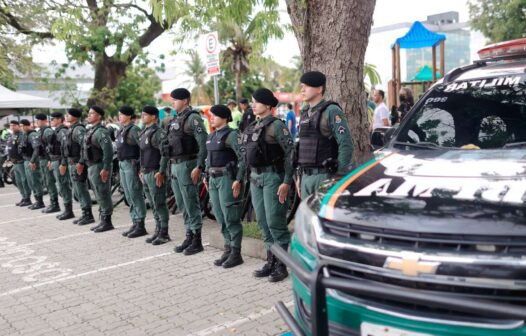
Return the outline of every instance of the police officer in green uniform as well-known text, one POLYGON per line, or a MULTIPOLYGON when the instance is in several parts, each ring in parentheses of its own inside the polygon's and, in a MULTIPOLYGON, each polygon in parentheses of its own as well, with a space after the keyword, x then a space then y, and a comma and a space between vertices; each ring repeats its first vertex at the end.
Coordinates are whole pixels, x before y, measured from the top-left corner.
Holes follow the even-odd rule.
POLYGON ((153 106, 145 106, 142 110, 142 122, 145 127, 140 137, 140 152, 141 178, 143 182, 145 192, 152 207, 156 226, 154 234, 145 241, 154 245, 160 245, 171 241, 168 231, 168 226, 169 214, 167 205, 166 194, 167 183, 165 175, 168 160, 163 155, 163 144, 164 138, 163 131, 158 124, 159 110, 153 106))
POLYGON ((166 156, 171 159, 171 183, 178 207, 183 215, 186 232, 186 237, 182 244, 175 248, 175 252, 190 255, 203 251, 201 236, 202 220, 197 188, 197 184, 204 169, 206 155, 206 143, 207 135, 203 121, 198 112, 192 109, 190 105, 190 92, 182 87, 172 91, 173 106, 177 114, 169 125, 167 137, 164 148, 166 156))
POLYGON ((32 127, 29 121, 24 118, 21 122, 24 135, 19 146, 19 151, 22 155, 24 159, 24 167, 28 184, 32 190, 35 197, 35 202, 28 207, 32 210, 40 209, 45 207, 43 200, 42 178, 39 159, 38 158, 41 145, 40 139, 36 131, 32 129, 32 127))
POLYGON ((117 157, 119 161, 119 167, 120 181, 124 194, 129 205, 129 210, 132 223, 131 227, 126 231, 122 233, 123 236, 133 238, 146 235, 145 225, 146 207, 144 197, 142 184, 139 177, 140 165, 139 160, 140 156, 139 139, 140 128, 133 123, 134 113, 134 109, 129 106, 122 106, 119 110, 119 120, 121 127, 116 136, 117 157))
POLYGON ((55 112, 51 114, 51 125, 54 129, 53 135, 46 140, 46 149, 49 159, 48 168, 51 169, 60 196, 62 197, 64 205, 64 212, 56 216, 57 219, 62 220, 70 219, 74 217, 72 206, 72 198, 71 185, 69 176, 65 174, 61 175, 60 168, 63 159, 62 150, 63 145, 62 143, 68 130, 64 125, 64 115, 60 112, 55 112))
POLYGON ((286 266, 271 253, 270 248, 273 244, 278 244, 287 251, 290 240, 290 234, 288 230, 286 217, 288 206, 288 192, 292 180, 293 168, 292 164, 293 154, 293 142, 286 126, 283 122, 272 115, 272 108, 276 106, 278 101, 270 90, 262 88, 254 92, 252 101, 253 111, 256 117, 256 121, 252 122, 242 134, 242 150, 244 154, 247 167, 250 171, 250 188, 253 206, 255 210, 258 224, 261 229, 267 254, 267 263, 260 269, 253 273, 255 277, 269 277, 269 282, 276 282, 285 279, 288 275, 286 266))
POLYGON ((303 200, 317 190, 321 182, 331 177, 336 171, 344 169, 351 163, 353 148, 352 140, 346 116, 338 104, 332 101, 327 101, 322 97, 325 92, 326 78, 323 73, 316 71, 304 73, 301 79, 301 94, 307 105, 301 112, 301 117, 299 131, 299 148, 297 152, 297 162, 299 166, 301 175, 301 196, 303 200))
POLYGON ((104 111, 101 107, 94 105, 89 109, 87 121, 91 126, 85 135, 82 150, 82 155, 80 160, 76 167, 78 176, 82 174, 87 164, 88 176, 89 180, 92 186, 99 205, 100 223, 90 229, 95 232, 103 232, 114 229, 111 218, 113 210, 113 206, 111 198, 111 179, 113 152, 113 147, 108 129, 103 126, 101 122, 104 115, 104 111))
POLYGON ((82 150, 82 146, 86 132, 86 128, 80 121, 82 112, 74 107, 67 110, 66 118, 70 126, 63 135, 62 144, 62 161, 59 170, 61 175, 66 176, 69 172, 69 177, 72 185, 74 194, 79 201, 81 206, 82 213, 81 217, 73 221, 74 224, 83 225, 94 223, 95 221, 93 217, 91 199, 88 189, 87 180, 87 169, 84 169, 81 174, 77 174, 76 165, 81 160, 82 150))
POLYGON ((50 158, 47 152, 48 145, 56 138, 56 134, 52 128, 48 126, 47 114, 40 113, 40 114, 35 115, 36 125, 39 129, 38 134, 40 140, 40 144, 38 154, 40 162, 40 166, 44 178, 42 181, 46 183, 47 188, 50 198, 50 205, 45 209, 41 211, 44 213, 52 213, 60 211, 58 200, 58 192, 55 179, 51 168, 48 164, 50 158))
POLYGON ((224 238, 224 252, 220 258, 214 261, 214 265, 229 268, 242 264, 243 260, 240 253, 241 249, 242 229, 240 218, 242 207, 242 187, 245 171, 244 161, 242 160, 238 138, 239 133, 228 125, 232 118, 230 109, 223 105, 213 105, 210 110, 212 116, 211 123, 216 130, 208 136, 207 144, 206 181, 214 213, 224 238))
POLYGON ((17 206, 27 206, 32 204, 30 198, 31 194, 31 190, 28 185, 25 171, 24 166, 24 160, 19 150, 19 146, 22 139, 24 135, 20 128, 20 123, 15 120, 10 120, 10 127, 12 134, 8 140, 7 145, 7 150, 8 156, 10 160, 13 164, 13 169, 15 177, 16 185, 19 190, 22 197, 21 201, 16 203, 17 206))

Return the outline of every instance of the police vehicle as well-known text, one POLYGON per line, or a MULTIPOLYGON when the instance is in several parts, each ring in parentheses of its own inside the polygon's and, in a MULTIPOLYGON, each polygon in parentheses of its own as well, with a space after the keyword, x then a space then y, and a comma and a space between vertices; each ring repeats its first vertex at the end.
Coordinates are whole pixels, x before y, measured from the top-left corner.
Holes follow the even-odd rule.
POLYGON ((295 229, 289 254, 278 247, 273 247, 274 253, 290 267, 293 273, 294 310, 292 314, 282 302, 276 307, 295 335, 428 336, 519 336, 526 334, 526 38, 489 46, 479 51, 480 60, 450 72, 424 94, 398 128, 373 137, 381 149, 375 152, 373 159, 340 179, 328 181, 318 192, 302 202, 296 216, 295 229))

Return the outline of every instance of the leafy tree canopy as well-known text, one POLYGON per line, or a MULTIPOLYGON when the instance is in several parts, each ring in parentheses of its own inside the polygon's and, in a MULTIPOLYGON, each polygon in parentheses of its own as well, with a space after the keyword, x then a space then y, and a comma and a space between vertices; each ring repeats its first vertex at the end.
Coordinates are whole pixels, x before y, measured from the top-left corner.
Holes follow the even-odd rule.
POLYGON ((521 38, 526 36, 526 0, 470 0, 468 3, 471 23, 472 27, 482 32, 487 39, 492 43, 500 42, 513 39, 521 38))

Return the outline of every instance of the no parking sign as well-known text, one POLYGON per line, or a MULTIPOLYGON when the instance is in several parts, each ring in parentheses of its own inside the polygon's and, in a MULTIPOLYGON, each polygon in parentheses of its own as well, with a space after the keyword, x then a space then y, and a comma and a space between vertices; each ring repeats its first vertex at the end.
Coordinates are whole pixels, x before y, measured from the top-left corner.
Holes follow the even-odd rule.
POLYGON ((212 76, 219 75, 220 73, 219 54, 220 50, 220 46, 217 32, 212 32, 205 35, 205 55, 207 70, 207 75, 212 76))

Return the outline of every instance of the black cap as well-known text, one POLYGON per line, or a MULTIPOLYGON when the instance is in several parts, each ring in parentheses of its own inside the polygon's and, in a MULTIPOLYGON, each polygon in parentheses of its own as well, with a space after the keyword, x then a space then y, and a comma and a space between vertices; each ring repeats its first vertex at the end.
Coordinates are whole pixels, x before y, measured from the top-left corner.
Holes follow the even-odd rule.
POLYGON ((302 75, 300 79, 300 82, 307 85, 311 87, 317 87, 324 86, 326 83, 326 76, 322 73, 318 71, 310 71, 312 72, 307 72, 302 75))
POLYGON ((60 119, 64 118, 64 117, 63 113, 59 112, 54 112, 51 114, 51 118, 62 118, 60 119))
POLYGON ((25 126, 29 126, 32 124, 28 121, 30 120, 24 119, 23 119, 19 122, 23 125, 25 126))
POLYGON ((177 88, 171 92, 171 97, 174 99, 181 100, 190 98, 191 94, 190 93, 187 89, 183 88, 177 88))
POLYGON ((216 116, 221 117, 219 118, 227 119, 228 122, 232 121, 231 111, 227 106, 223 105, 215 105, 210 108, 210 112, 216 116))
POLYGON ((260 88, 255 91, 252 96, 258 102, 262 104, 267 105, 272 107, 276 107, 278 103, 278 100, 270 90, 265 88, 260 88))
POLYGON ((10 124, 16 125, 19 125, 20 123, 16 120, 12 120, 11 119, 10 124))
POLYGON ((42 113, 39 113, 35 115, 35 119, 40 120, 47 120, 47 115, 42 113))
POLYGON ((239 100, 239 104, 249 104, 249 103, 248 99, 244 98, 242 98, 239 100))
POLYGON ((147 113, 147 114, 152 115, 159 116, 159 111, 155 106, 151 106, 147 105, 143 107, 142 112, 147 113))
POLYGON ((95 105, 94 105, 90 107, 90 110, 94 110, 96 112, 101 116, 104 116, 105 112, 103 108, 99 106, 95 105))
POLYGON ((71 108, 67 110, 67 113, 74 117, 79 118, 81 117, 82 113, 83 112, 78 109, 74 108, 71 108))
POLYGON ((125 105, 120 107, 119 112, 125 115, 129 116, 133 116, 134 114, 135 113, 133 108, 125 105))

